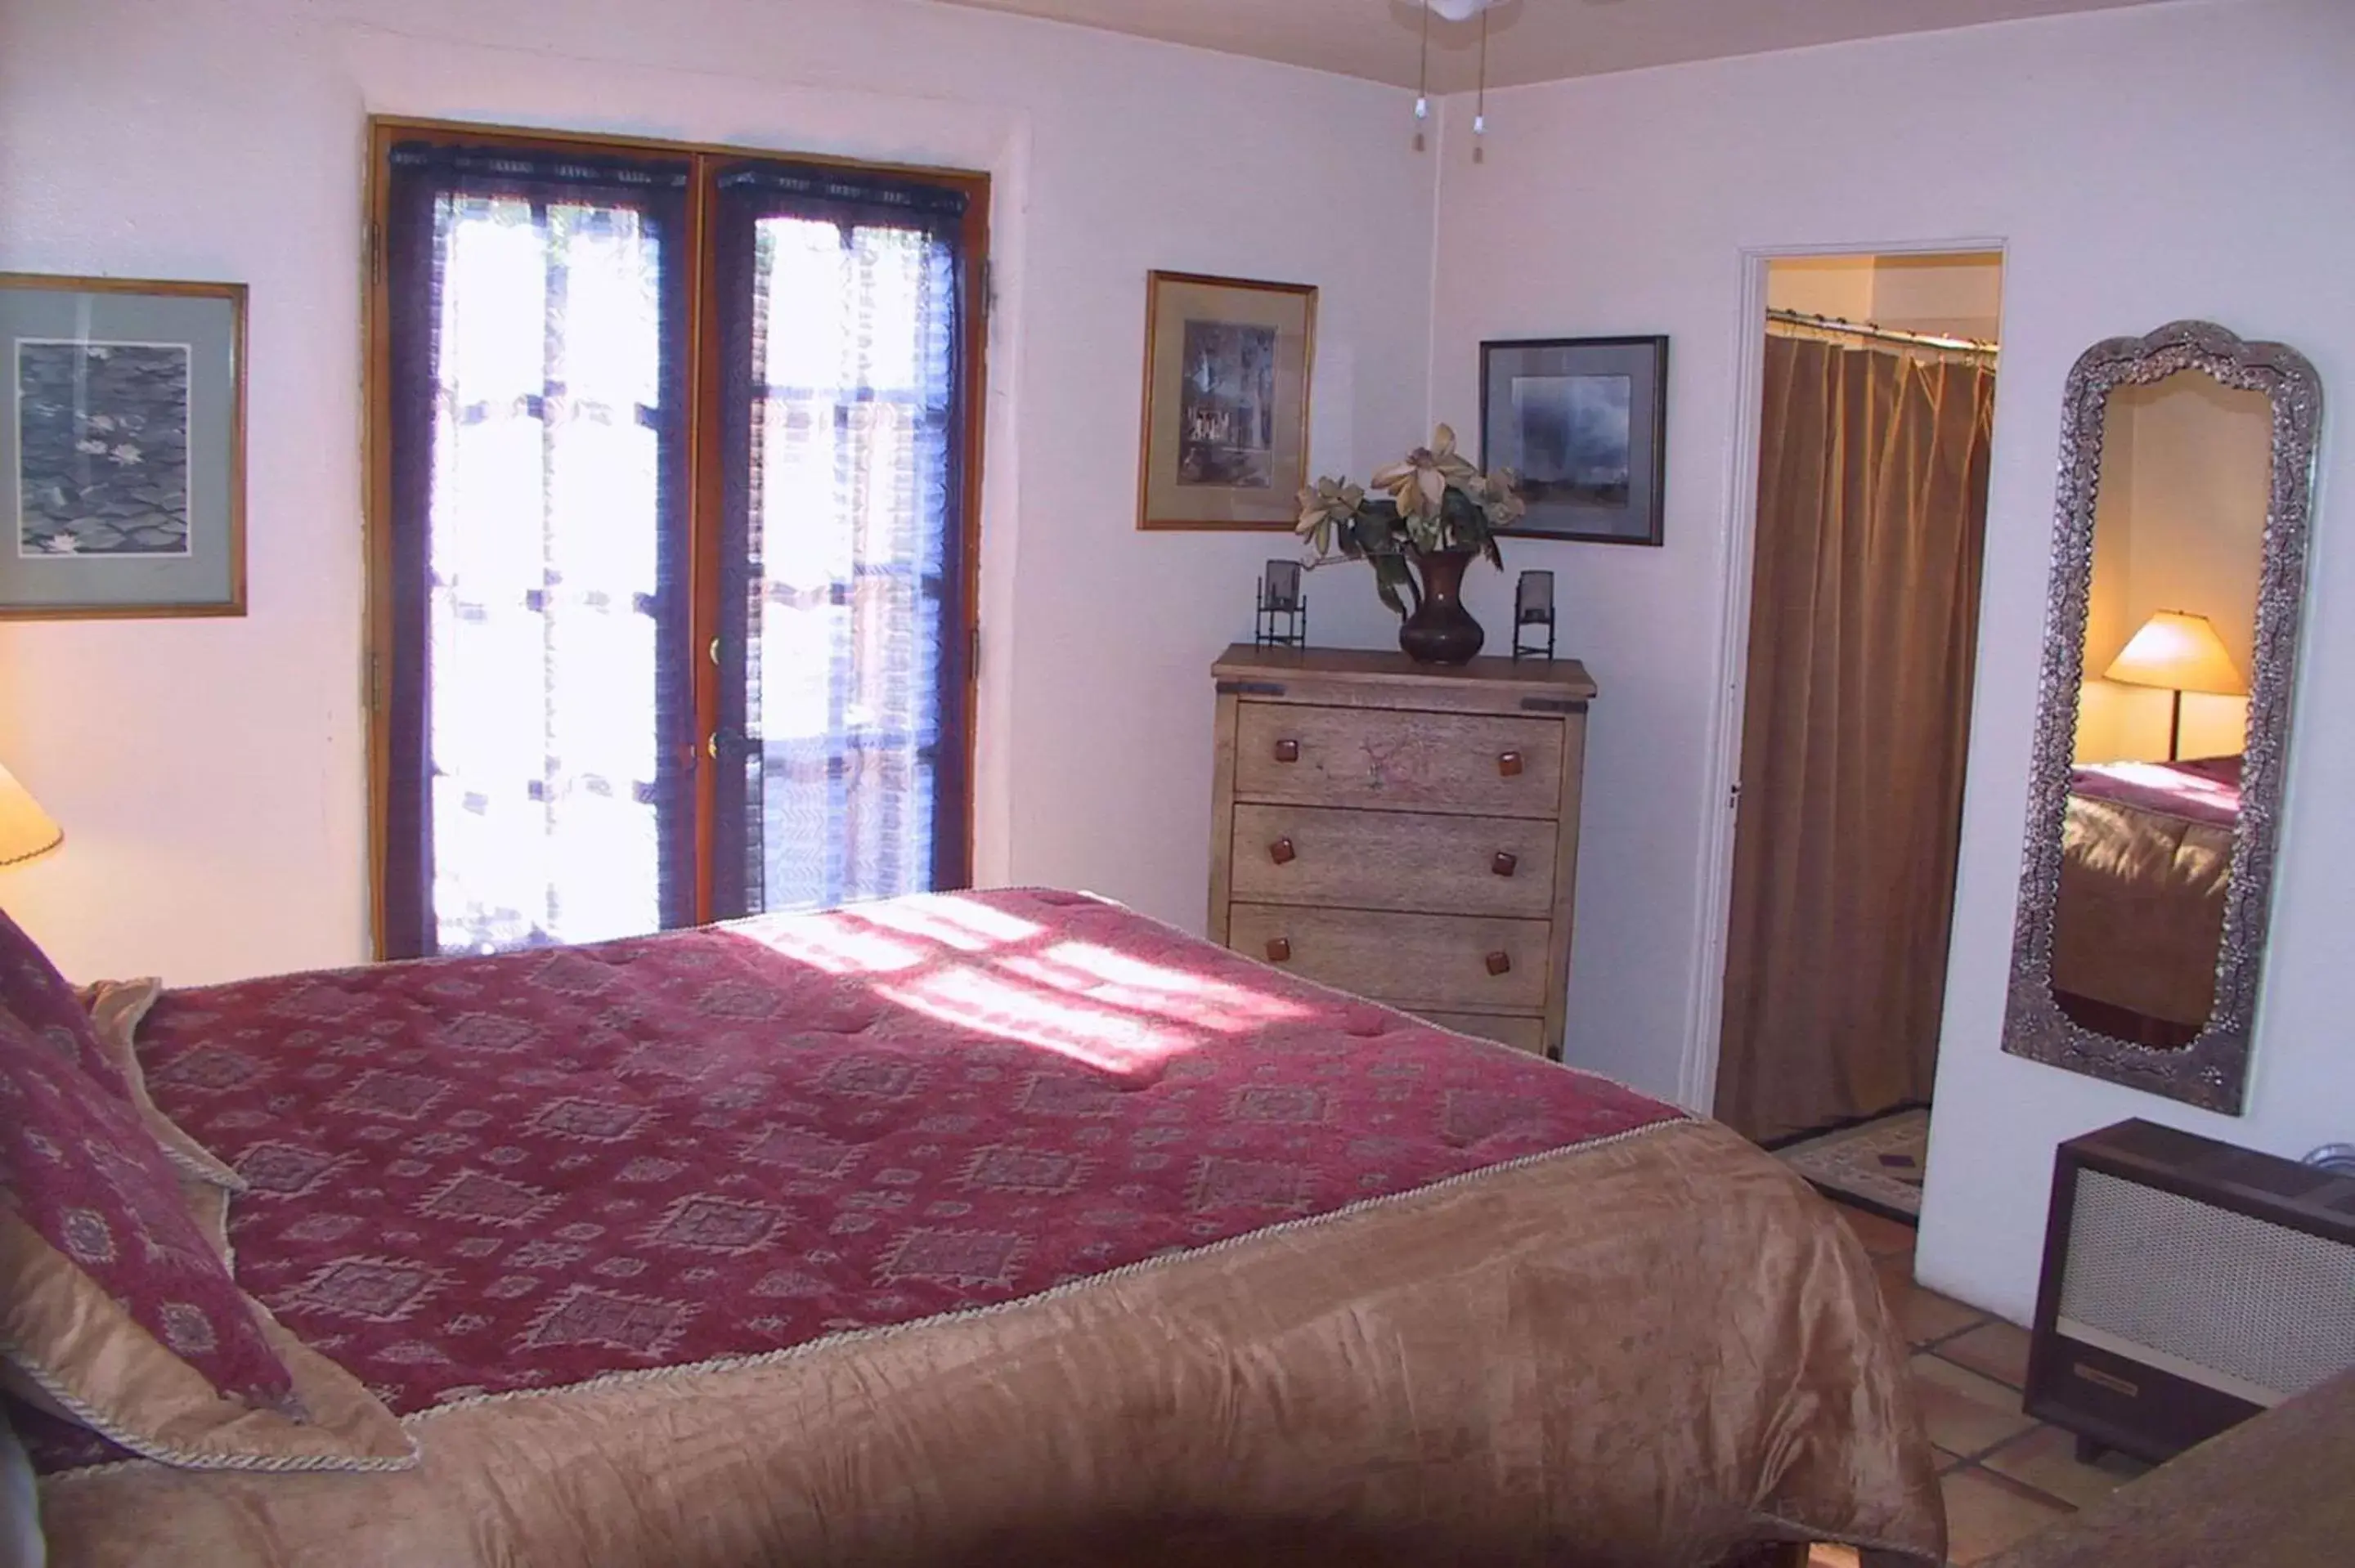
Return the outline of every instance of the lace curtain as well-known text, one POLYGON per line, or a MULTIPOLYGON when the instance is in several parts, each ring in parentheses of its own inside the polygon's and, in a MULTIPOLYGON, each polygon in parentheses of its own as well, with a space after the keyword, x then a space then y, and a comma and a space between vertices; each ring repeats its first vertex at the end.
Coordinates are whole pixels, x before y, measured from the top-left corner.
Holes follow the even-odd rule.
POLYGON ((813 907, 964 883, 964 636, 963 476, 957 461, 961 342, 960 193, 871 175, 763 164, 729 167, 718 180, 727 510, 722 551, 717 906, 722 915, 813 907))
POLYGON ((685 213, 688 164, 412 145, 395 149, 391 165, 394 608, 398 627, 387 942, 393 954, 486 950, 628 935, 692 919, 694 885, 683 752, 693 719, 679 643, 686 616, 685 213))
POLYGON ((593 940, 719 917, 964 885, 966 830, 965 408, 964 190, 919 178, 787 163, 458 145, 419 140, 391 149, 386 257, 389 337, 389 566, 378 590, 394 628, 384 854, 386 950, 394 957, 593 940), (688 404, 696 385, 717 386, 715 452, 695 453, 688 404), (709 253, 691 253, 687 214, 701 181, 709 253), (717 665, 717 694, 698 712, 696 682, 717 665))

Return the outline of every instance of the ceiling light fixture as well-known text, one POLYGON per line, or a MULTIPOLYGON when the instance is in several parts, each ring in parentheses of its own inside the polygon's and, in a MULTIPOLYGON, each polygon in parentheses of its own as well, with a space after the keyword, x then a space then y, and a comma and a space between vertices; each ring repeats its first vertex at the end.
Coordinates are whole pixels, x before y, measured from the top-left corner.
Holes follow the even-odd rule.
POLYGON ((1489 11, 1499 0, 1418 0, 1423 11, 1417 94, 1413 113, 1420 123, 1429 116, 1428 62, 1431 17, 1435 15, 1446 22, 1461 24, 1477 16, 1480 20, 1478 78, 1473 131, 1475 137, 1485 135, 1485 101, 1489 11))

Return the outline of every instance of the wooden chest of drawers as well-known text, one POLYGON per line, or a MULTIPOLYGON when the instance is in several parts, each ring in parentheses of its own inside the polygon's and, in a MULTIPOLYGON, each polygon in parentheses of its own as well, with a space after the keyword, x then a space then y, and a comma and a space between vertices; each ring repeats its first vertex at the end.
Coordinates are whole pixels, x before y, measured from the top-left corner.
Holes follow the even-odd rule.
POLYGON ((1595 688, 1581 664, 1485 658, 1455 669, 1415 664, 1397 653, 1235 646, 1219 659, 1209 934, 1227 947, 1465 1032, 1558 1056, 1568 978, 1585 713, 1595 688))

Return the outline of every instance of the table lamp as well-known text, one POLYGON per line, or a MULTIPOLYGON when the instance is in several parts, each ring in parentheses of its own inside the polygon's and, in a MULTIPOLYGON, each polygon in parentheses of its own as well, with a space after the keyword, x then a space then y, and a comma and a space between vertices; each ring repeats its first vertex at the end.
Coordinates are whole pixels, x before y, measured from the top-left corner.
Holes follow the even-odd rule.
POLYGON ((57 847, 63 840, 62 831, 7 768, 0 764, 0 867, 29 861, 57 847))
POLYGON ((2189 692, 2225 695, 2246 695, 2247 687, 2208 617, 2180 611, 2158 610, 2145 621, 2104 673, 2109 681, 2170 689, 2173 694, 2168 761, 2179 760, 2183 694, 2189 692))

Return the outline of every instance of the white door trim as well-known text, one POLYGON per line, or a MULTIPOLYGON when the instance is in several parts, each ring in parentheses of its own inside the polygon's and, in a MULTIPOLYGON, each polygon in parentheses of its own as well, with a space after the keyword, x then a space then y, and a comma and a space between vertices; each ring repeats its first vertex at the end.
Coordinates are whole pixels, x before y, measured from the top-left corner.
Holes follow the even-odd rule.
POLYGON ((1703 834, 1700 855, 1700 928, 1688 994, 1691 998, 1678 1080, 1678 1099, 1688 1108, 1706 1114, 1713 1109, 1720 1057, 1722 1001, 1737 814, 1732 795, 1739 775, 1754 547, 1769 263, 1790 258, 1953 253, 1997 254, 2004 264, 2006 303, 2009 293, 2008 245, 2004 239, 1982 238, 1747 248, 1739 252, 1741 302, 1734 361, 1732 439, 1728 455, 1727 506, 1718 655, 1719 678, 1713 694, 1706 800, 1717 802, 1703 834))

